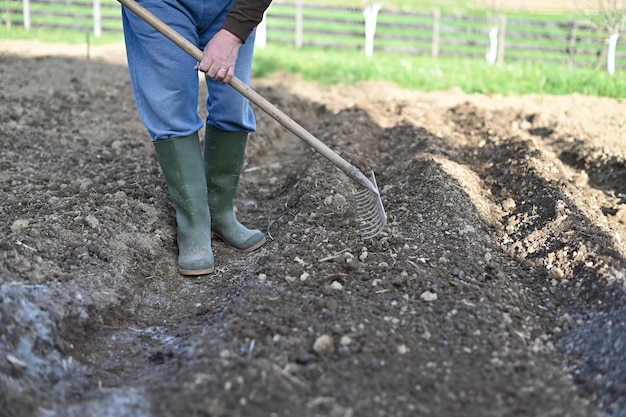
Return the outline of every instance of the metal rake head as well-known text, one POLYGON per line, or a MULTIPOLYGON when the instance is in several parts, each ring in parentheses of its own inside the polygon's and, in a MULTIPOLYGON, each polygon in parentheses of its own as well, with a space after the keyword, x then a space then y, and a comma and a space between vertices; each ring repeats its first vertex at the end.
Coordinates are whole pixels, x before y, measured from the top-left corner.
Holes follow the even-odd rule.
POLYGON ((374 238, 382 231, 387 223, 387 218, 378 189, 374 173, 372 171, 370 178, 376 192, 371 191, 370 189, 364 189, 354 193, 355 198, 357 219, 359 222, 361 236, 363 240, 374 238))

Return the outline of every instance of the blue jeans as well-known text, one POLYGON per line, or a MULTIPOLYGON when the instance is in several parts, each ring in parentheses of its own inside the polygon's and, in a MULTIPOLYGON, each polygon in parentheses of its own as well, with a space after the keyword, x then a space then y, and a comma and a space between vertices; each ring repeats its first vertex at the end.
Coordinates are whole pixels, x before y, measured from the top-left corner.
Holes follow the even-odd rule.
MULTIPOLYGON (((202 121, 197 112, 199 85, 198 73, 194 69, 195 59, 127 9, 123 7, 122 12, 124 33, 131 85, 139 114, 153 141, 190 135, 202 128, 205 123, 225 131, 250 133, 256 130, 255 116, 246 98, 228 85, 205 77, 208 94, 206 106, 208 112, 207 121, 202 121)), ((203 51, 208 41, 220 30, 233 0, 138 0, 139 3, 203 51)), ((235 67, 235 76, 249 85, 253 53, 255 31, 241 47, 235 67)))

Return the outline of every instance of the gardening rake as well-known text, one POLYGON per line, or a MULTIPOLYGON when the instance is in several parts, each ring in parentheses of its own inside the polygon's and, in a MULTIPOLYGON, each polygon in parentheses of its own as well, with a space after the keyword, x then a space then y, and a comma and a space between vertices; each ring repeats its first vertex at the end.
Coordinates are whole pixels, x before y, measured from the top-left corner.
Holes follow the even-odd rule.
MULTIPOLYGON (((236 77, 233 77, 228 84, 291 132, 310 146, 336 166, 353 180, 366 189, 354 192, 356 207, 356 212, 362 239, 371 239, 378 235, 384 228, 387 222, 387 218, 373 171, 370 180, 357 168, 344 159, 292 119, 236 77)), ((117 0, 123 5, 199 62, 203 59, 203 52, 197 47, 162 21, 134 0, 117 0)))

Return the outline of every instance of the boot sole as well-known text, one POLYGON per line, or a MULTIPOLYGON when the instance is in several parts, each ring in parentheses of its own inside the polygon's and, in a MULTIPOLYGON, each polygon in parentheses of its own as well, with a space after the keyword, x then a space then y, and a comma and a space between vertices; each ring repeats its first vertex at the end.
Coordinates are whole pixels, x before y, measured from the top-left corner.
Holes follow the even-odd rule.
POLYGON ((210 268, 195 270, 190 270, 178 268, 179 273, 186 276, 193 276, 206 275, 210 274, 214 272, 214 268, 210 268))
POLYGON ((256 250, 263 246, 266 242, 266 240, 264 237, 261 241, 249 248, 245 249, 240 249, 234 248, 237 250, 244 253, 248 253, 256 250))

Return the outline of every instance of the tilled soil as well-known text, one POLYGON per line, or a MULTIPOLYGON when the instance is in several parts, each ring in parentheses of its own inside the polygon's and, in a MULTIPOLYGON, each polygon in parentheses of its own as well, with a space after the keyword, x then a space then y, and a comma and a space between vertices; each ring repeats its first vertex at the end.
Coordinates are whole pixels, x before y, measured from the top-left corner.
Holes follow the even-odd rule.
POLYGON ((0 65, 0 416, 301 416, 626 416, 626 183, 625 102, 581 96, 481 96, 452 91, 425 94, 378 83, 323 87, 283 73, 253 83, 259 92, 364 172, 375 171, 390 222, 383 234, 372 240, 360 240, 352 196, 357 187, 345 175, 259 110, 258 132, 250 137, 245 167, 236 201, 240 220, 267 233, 268 243, 255 253, 241 254, 215 240, 216 274, 192 279, 176 273, 175 214, 146 131, 136 115, 122 51, 92 52, 89 59, 29 43, 26 54, 5 47, 0 65))

